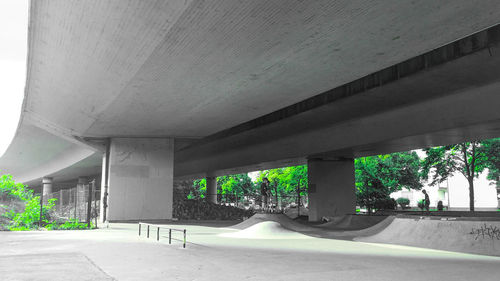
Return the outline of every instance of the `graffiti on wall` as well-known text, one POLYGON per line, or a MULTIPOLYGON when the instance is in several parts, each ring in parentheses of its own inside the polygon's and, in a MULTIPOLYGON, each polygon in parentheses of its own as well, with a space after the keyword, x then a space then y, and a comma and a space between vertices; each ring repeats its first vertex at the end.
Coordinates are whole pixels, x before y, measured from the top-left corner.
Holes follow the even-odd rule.
POLYGON ((483 239, 487 238, 500 240, 500 229, 496 226, 490 225, 484 224, 484 225, 478 228, 472 228, 472 230, 469 234, 473 235, 476 241, 480 238, 483 239))

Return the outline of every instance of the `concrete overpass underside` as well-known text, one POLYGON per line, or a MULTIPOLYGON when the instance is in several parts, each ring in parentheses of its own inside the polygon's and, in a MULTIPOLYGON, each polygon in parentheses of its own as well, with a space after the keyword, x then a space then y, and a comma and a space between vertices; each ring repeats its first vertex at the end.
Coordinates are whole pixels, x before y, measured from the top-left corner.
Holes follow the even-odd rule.
POLYGON ((354 211, 353 158, 357 157, 500 136, 500 45, 500 3, 496 1, 386 1, 382 2, 324 1, 150 1, 42 1, 31 1, 29 36, 28 71, 22 116, 16 137, 0 162, 2 173, 12 173, 17 180, 36 187, 43 177, 52 177, 55 182, 102 174, 102 192, 109 191, 108 220, 171 218, 172 178, 197 178, 309 163, 312 220, 328 215, 347 213, 354 211))

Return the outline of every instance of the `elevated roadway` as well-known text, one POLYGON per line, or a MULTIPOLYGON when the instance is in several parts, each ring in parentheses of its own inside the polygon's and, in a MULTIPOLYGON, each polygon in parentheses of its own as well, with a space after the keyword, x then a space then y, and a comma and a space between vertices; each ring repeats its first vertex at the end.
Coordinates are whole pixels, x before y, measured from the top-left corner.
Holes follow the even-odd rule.
POLYGON ((57 182, 74 180, 78 177, 102 174, 103 199, 109 186, 111 219, 166 218, 171 217, 172 182, 173 178, 198 178, 298 164, 309 163, 312 207, 312 218, 347 213, 353 208, 353 158, 500 135, 499 43, 500 3, 496 1, 333 1, 154 1, 124 0, 102 1, 31 1, 30 14, 28 68, 24 105, 18 131, 11 145, 0 161, 0 170, 31 186, 40 185, 42 177, 57 182), (137 210, 127 214, 125 206, 137 210))

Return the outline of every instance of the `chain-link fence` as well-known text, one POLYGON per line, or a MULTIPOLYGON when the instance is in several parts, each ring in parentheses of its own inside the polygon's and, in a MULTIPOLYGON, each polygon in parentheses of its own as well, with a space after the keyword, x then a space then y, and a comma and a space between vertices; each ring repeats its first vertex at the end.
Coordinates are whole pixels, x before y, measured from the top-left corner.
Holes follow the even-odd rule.
MULTIPOLYGON (((261 210, 264 205, 266 210, 261 211, 276 212, 280 212, 290 207, 294 208, 298 206, 304 207, 308 206, 308 198, 307 194, 301 195, 290 195, 277 193, 277 195, 273 192, 269 193, 266 198, 259 193, 238 194, 234 192, 235 193, 217 193, 217 202, 221 205, 232 206, 244 209, 250 209, 261 210), (267 199, 267 204, 262 203, 267 199)), ((204 193, 195 194, 195 196, 192 191, 184 189, 174 189, 174 198, 179 199, 206 199, 207 195, 204 193)))
POLYGON ((69 189, 62 189, 56 192, 44 195, 43 200, 46 205, 49 199, 58 199, 55 201, 54 214, 62 220, 76 219, 80 222, 93 222, 96 226, 98 220, 100 204, 100 190, 96 188, 95 181, 92 181, 87 184, 80 184, 73 188, 69 189))

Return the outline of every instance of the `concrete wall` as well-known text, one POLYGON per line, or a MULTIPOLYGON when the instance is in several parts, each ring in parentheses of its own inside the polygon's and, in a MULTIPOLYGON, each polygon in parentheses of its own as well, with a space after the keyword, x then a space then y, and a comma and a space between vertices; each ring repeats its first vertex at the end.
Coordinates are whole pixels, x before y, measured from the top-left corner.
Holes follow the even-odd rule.
POLYGON ((331 160, 309 159, 308 164, 309 196, 309 221, 318 221, 324 216, 335 216, 355 213, 356 201, 355 194, 354 163, 352 159, 340 160, 331 160))
POLYGON ((173 187, 173 153, 174 143, 173 139, 157 138, 115 138, 111 140, 110 153, 109 184, 109 196, 108 221, 124 220, 167 219, 172 218, 173 187))

